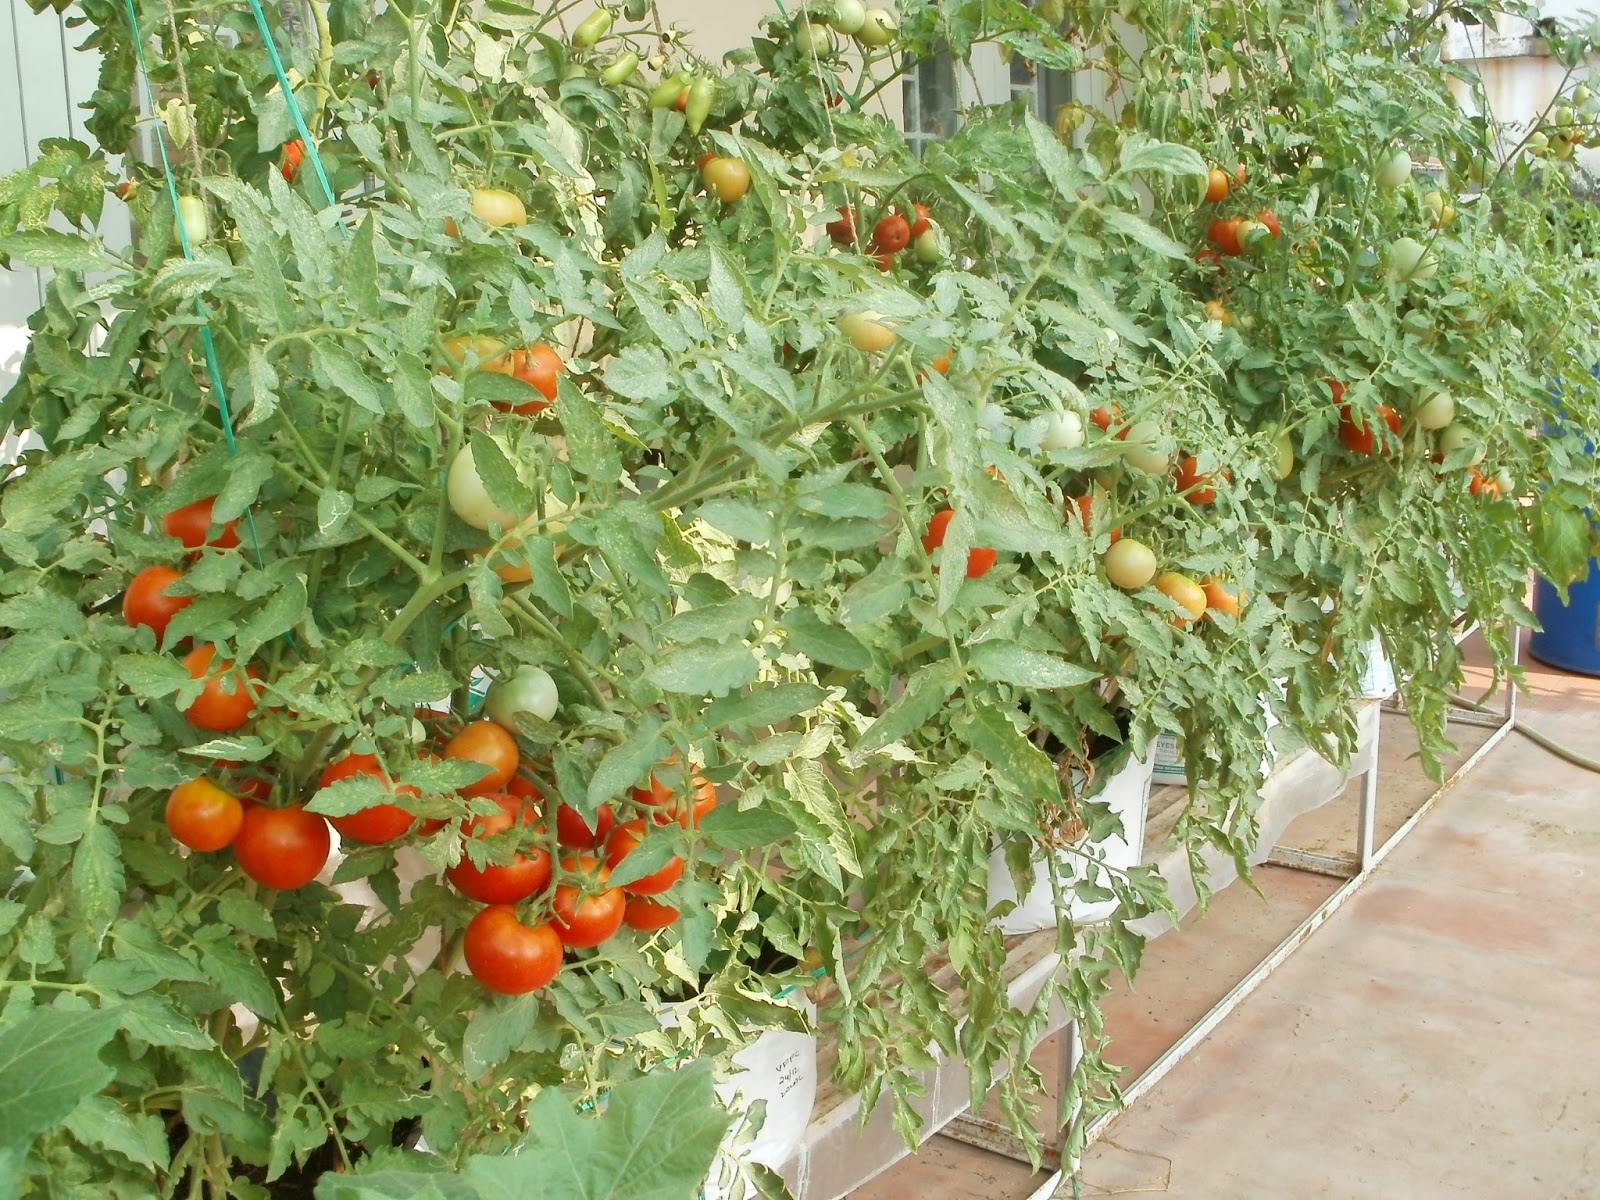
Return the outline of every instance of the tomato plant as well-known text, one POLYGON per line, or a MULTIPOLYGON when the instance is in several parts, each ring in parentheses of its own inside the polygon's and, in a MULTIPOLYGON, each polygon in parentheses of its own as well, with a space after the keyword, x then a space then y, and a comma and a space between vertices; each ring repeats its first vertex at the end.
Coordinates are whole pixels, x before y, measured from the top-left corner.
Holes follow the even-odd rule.
MULTIPOLYGON (((1468 63, 1440 72, 1442 23, 1372 5, 1223 4, 1181 21, 1163 4, 1041 5, 846 1, 765 17, 739 52, 712 62, 646 3, 584 10, 330 6, 318 22, 208 0, 159 12, 82 6, 105 73, 79 139, 52 139, 0 189, 0 250, 50 274, 0 424, 29 434, 3 472, 0 869, 17 878, 0 931, 0 1036, 14 1024, 103 1016, 108 1082, 22 1153, 34 1192, 259 1200, 430 1154, 442 1168, 526 1162, 541 1130, 679 1057, 734 1050, 808 955, 827 973, 818 1015, 837 1087, 884 1099, 911 1140, 929 1053, 964 1058, 1018 1137, 1038 1145, 1040 1081, 1027 1067, 1041 1012, 1057 1003, 1091 1029, 1114 966, 1139 961, 1139 921, 1168 902, 1153 873, 1109 879, 1120 919, 1057 932, 1063 968, 1028 1012, 1014 1006, 984 886, 998 829, 1014 858, 1055 845, 1064 779, 1113 770, 1164 730, 1182 732, 1196 797, 1172 831, 1191 850, 1251 859, 1267 722, 1339 760, 1354 742, 1360 644, 1380 635, 1393 655, 1424 767, 1439 770, 1462 661, 1451 628, 1477 620, 1496 671, 1509 671, 1530 569, 1570 581, 1593 553, 1597 466, 1582 431, 1600 428, 1595 224, 1571 185, 1594 120, 1569 84, 1531 135, 1504 136, 1468 63), (911 70, 969 48, 1091 85, 1041 120, 1024 89, 909 137, 880 112, 911 70), (242 804, 234 855, 178 850, 166 806, 199 775, 242 804), (697 1019, 668 1031, 655 1016, 693 981, 697 1019), (656 899, 627 890, 674 859, 685 869, 656 899), (965 531, 967 570, 929 570, 965 531), (929 961, 950 963, 954 987, 927 987, 929 961)), ((1091 1035, 1074 1085, 1090 1117, 1116 1103, 1115 1083, 1091 1035)), ((1592 41, 1553 39, 1552 63, 1582 62, 1592 41)))

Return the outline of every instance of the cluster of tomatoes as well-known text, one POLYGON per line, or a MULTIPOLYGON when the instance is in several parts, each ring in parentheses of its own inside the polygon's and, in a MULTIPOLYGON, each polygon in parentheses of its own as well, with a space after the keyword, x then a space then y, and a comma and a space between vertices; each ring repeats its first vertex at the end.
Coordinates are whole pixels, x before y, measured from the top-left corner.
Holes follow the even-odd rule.
MULTIPOLYGON (((909 215, 903 208, 892 208, 875 223, 866 248, 881 271, 888 272, 893 268, 896 256, 909 248, 915 261, 931 266, 942 260, 944 253, 940 235, 927 206, 915 202, 909 215)), ((859 213, 853 205, 843 205, 838 208, 839 218, 825 226, 828 236, 835 244, 851 249, 859 249, 859 213)))
MULTIPOLYGON (((205 681, 200 694, 182 709, 191 723, 213 732, 227 732, 243 726, 260 699, 255 683, 262 675, 253 665, 242 670, 217 657, 217 647, 205 643, 189 650, 181 660, 192 679, 205 681)), ((122 615, 131 626, 149 626, 160 645, 172 620, 195 600, 195 594, 183 592, 184 573, 168 565, 151 565, 138 572, 123 595, 122 615)), ((225 551, 240 545, 236 521, 231 520, 218 527, 211 518, 216 497, 208 497, 171 511, 163 519, 163 531, 179 540, 192 554, 208 546, 225 551)))
MULTIPOLYGON (((681 789, 672 784, 675 760, 632 792, 634 816, 620 821, 610 805, 601 805, 592 825, 566 803, 549 804, 524 767, 513 731, 518 713, 527 711, 549 720, 556 708, 555 685, 541 668, 525 667, 494 682, 485 704, 491 719, 470 720, 443 744, 440 757, 479 764, 483 775, 458 793, 475 804, 459 826, 461 837, 475 844, 444 876, 462 895, 486 905, 468 924, 463 947, 468 969, 493 991, 520 994, 554 979, 565 949, 597 947, 625 924, 640 932, 662 929, 677 921, 680 910, 656 898, 682 878, 685 859, 674 853, 661 866, 619 886, 610 883, 611 872, 650 838, 668 836, 665 825, 693 826, 717 804, 714 785, 695 773, 681 789), (541 920, 524 924, 515 906, 537 897, 541 920), (546 819, 552 808, 555 840, 549 843, 546 819), (555 873, 552 850, 559 856, 560 876, 555 873)), ((317 780, 318 791, 360 775, 381 781, 392 798, 327 818, 299 802, 272 805, 272 784, 263 777, 199 776, 172 789, 164 809, 172 838, 195 852, 230 849, 241 871, 261 885, 283 891, 301 887, 320 875, 332 854, 334 830, 346 844, 383 845, 440 832, 446 821, 419 817, 405 801, 422 797, 417 787, 392 781, 376 754, 349 751, 326 765, 317 780)), ((195 647, 182 659, 194 678, 206 681, 200 695, 182 709, 192 724, 216 733, 239 729, 250 719, 260 700, 257 670, 217 661, 215 645, 195 647)), ((122 598, 126 621, 151 628, 160 643, 174 617, 195 599, 181 593, 182 571, 153 565, 137 574, 122 598)), ((213 524, 213 497, 180 508, 164 517, 163 528, 190 550, 230 550, 240 545, 236 523, 213 524)), ((241 764, 220 763, 225 772, 241 764)))
MULTIPOLYGON (((717 804, 714 786, 696 774, 691 798, 681 804, 674 789, 655 776, 631 793, 638 816, 619 822, 610 805, 602 805, 592 824, 566 803, 550 804, 522 766, 515 736, 493 719, 469 721, 443 745, 442 758, 480 764, 484 775, 458 793, 474 810, 458 824, 461 837, 475 844, 443 876, 461 895, 485 905, 467 924, 462 949, 468 969, 491 991, 516 995, 547 985, 559 971, 565 950, 597 947, 625 925, 639 931, 657 931, 678 921, 679 909, 657 898, 683 877, 685 860, 675 853, 659 867, 619 886, 610 883, 611 872, 650 838, 668 836, 662 825, 692 826, 717 804), (525 922, 517 906, 536 900, 538 919, 525 922), (547 835, 547 815, 553 809, 556 835, 553 847, 547 835), (559 856, 559 878, 552 853, 559 856)), ((436 835, 447 822, 417 816, 403 801, 422 797, 418 788, 394 782, 374 754, 352 751, 331 762, 319 775, 318 791, 359 775, 381 780, 393 797, 347 814, 324 817, 298 802, 276 807, 269 805, 270 786, 232 793, 205 775, 184 783, 170 793, 164 814, 173 839, 195 851, 231 849, 241 871, 259 884, 282 891, 302 887, 323 872, 332 852, 332 830, 346 843, 388 845, 410 836, 436 835)))

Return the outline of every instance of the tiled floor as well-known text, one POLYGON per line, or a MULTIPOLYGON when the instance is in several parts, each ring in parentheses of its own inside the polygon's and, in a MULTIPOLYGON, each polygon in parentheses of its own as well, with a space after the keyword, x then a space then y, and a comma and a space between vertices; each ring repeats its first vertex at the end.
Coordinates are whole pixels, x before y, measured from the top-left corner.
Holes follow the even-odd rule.
MULTIPOLYGON (((1150 1094, 1121 1116, 1088 1155, 1075 1185, 1080 1196, 1142 1195, 1187 1200, 1345 1200, 1600 1200, 1600 783, 1600 779, 1512 734, 1435 806, 1354 897, 1150 1094)), ((1267 902, 1239 885, 1217 896, 1209 915, 1151 943, 1137 989, 1116 995, 1108 1013, 1115 1044, 1110 1057, 1136 1073, 1150 1063, 1337 885, 1333 879, 1277 868, 1256 873, 1267 902)), ((855 1200, 1026 1198, 1044 1181, 1020 1164, 937 1137, 924 1150, 854 1193, 855 1200)), ((1532 663, 1523 718, 1580 752, 1600 758, 1600 680, 1562 674, 1532 663)), ((1402 823, 1432 789, 1413 764, 1403 717, 1385 716, 1379 839, 1402 823)), ((1353 836, 1354 793, 1296 822, 1282 841, 1306 849, 1346 850, 1353 836)), ((1485 735, 1462 727, 1463 758, 1485 735)))

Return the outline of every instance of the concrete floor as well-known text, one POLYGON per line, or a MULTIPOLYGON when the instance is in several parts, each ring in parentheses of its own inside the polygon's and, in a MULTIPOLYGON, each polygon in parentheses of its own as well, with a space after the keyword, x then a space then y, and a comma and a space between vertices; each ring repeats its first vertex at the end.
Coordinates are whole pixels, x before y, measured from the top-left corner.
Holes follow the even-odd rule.
MULTIPOLYGON (((1600 779, 1512 734, 1437 803, 1359 892, 1150 1093, 1117 1119, 1058 1197, 1159 1196, 1179 1200, 1481 1200, 1600 1200, 1600 779)), ((1338 885, 1333 879, 1266 866, 1256 873, 1267 903, 1240 885, 1219 894, 1207 916, 1151 943, 1137 986, 1114 995, 1107 1014, 1115 1045, 1108 1056, 1135 1077, 1338 885)), ((941 1137, 852 1195, 853 1200, 1022 1200, 1045 1182, 1022 1165, 941 1137)), ((1521 716, 1579 753, 1600 757, 1600 682, 1530 663, 1521 716)), ((1403 716, 1384 716, 1378 837, 1398 827, 1433 790, 1413 764, 1403 716)), ((1353 837, 1354 787, 1345 799, 1300 819, 1282 841, 1301 848, 1347 851, 1353 837)), ((1462 758, 1483 739, 1483 730, 1461 727, 1462 758)))

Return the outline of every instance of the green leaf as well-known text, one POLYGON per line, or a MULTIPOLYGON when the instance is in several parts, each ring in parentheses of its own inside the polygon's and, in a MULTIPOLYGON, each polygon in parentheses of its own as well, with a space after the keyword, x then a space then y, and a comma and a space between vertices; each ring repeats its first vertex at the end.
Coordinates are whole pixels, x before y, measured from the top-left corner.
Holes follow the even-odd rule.
POLYGON ((357 312, 370 316, 376 313, 378 285, 375 241, 376 237, 376 215, 369 211, 348 244, 342 293, 357 312))
POLYGON ((1106 227, 1158 253, 1174 259, 1186 258, 1188 254, 1187 248, 1157 229, 1139 216, 1116 209, 1103 209, 1101 215, 1106 227))
POLYGON ((299 576, 292 576, 284 581, 271 595, 267 602, 241 627, 236 639, 244 655, 252 654, 254 649, 288 632, 295 627, 305 613, 307 598, 304 580, 299 576))
POLYGON ((635 581, 658 595, 669 595, 670 588, 666 577, 658 564, 653 552, 661 533, 659 520, 635 501, 601 511, 594 523, 598 545, 604 555, 635 581))
POLYGON ((747 635, 764 607, 754 596, 741 595, 730 600, 680 612, 663 623, 656 632, 661 641, 684 643, 705 639, 722 641, 747 635))
POLYGON ((747 693, 729 695, 715 701, 705 712, 703 722, 708 729, 741 729, 774 726, 793 717, 813 710, 825 701, 829 694, 825 689, 810 683, 759 685, 747 693))
POLYGON ((114 1008, 71 1012, 37 1008, 0 1029, 0 1152, 18 1163, 38 1135, 64 1122, 86 1097, 99 1092, 114 1076, 114 1070, 99 1059, 99 1053, 115 1034, 118 1026, 114 1008))
POLYGON ((463 1068, 468 1078, 478 1078, 507 1059, 527 1037, 539 1011, 541 1001, 532 993, 507 1001, 479 1006, 468 1024, 463 1043, 463 1068))
POLYGON ((696 826, 715 846, 730 851, 739 851, 777 844, 795 832, 796 827, 790 819, 766 806, 743 810, 729 804, 720 805, 705 816, 696 826))
POLYGON ((534 1195, 573 1200, 696 1200, 732 1121, 728 1112, 715 1100, 712 1062, 700 1058, 676 1070, 660 1069, 616 1087, 599 1117, 579 1117, 564 1092, 550 1087, 539 1095, 528 1111, 529 1132, 521 1155, 474 1158, 463 1174, 481 1187, 482 1200, 523 1200, 534 1195))
POLYGON ((608 390, 627 399, 646 402, 664 399, 669 393, 668 381, 671 377, 666 356, 655 346, 630 346, 621 351, 607 366, 603 379, 608 390))
POLYGON ((563 375, 559 380, 555 410, 566 436, 571 466, 576 473, 599 483, 610 484, 618 478, 622 469, 613 440, 601 419, 599 410, 581 388, 563 375))
POLYGON ((1012 642, 993 640, 971 647, 968 656, 969 664, 986 678, 1022 687, 1044 689, 1075 687, 1099 679, 1101 673, 1077 666, 1055 656, 1025 648, 1012 642))
POLYGON ((317 532, 324 541, 332 541, 339 538, 348 519, 354 508, 354 499, 349 493, 337 488, 329 488, 320 494, 317 504, 317 532))
POLYGON ((902 739, 928 722, 943 705, 955 686, 953 665, 942 662, 924 669, 909 681, 905 693, 877 718, 859 740, 855 748, 858 755, 865 755, 902 739))
POLYGON ((1542 498, 1536 506, 1531 525, 1533 545, 1543 564, 1543 572, 1552 582, 1564 587, 1584 577, 1588 570, 1591 553, 1591 529, 1589 520, 1584 513, 1548 498, 1542 498))
POLYGON ((730 641, 720 644, 699 642, 673 649, 663 656, 649 673, 650 680, 667 691, 698 696, 719 696, 753 681, 759 672, 759 661, 743 641, 730 641))
POLYGON ((794 609, 785 614, 781 623, 788 633, 791 646, 818 662, 849 670, 865 670, 872 665, 872 654, 854 635, 839 627, 826 623, 811 609, 794 609))
POLYGON ((432 429, 435 420, 433 394, 430 374, 420 361, 408 355, 398 359, 394 367, 393 382, 396 405, 404 419, 416 429, 432 429))
POLYGON ((739 540, 758 545, 770 541, 774 533, 774 524, 769 514, 747 503, 728 500, 714 500, 703 505, 699 511, 699 517, 713 527, 739 540))
POLYGON ((121 902, 125 879, 117 835, 109 826, 97 822, 89 826, 75 848, 71 876, 78 912, 90 935, 97 940, 110 925, 121 902))
POLYGON ((189 672, 178 662, 169 656, 136 653, 119 656, 115 663, 116 674, 134 695, 144 699, 156 699, 172 694, 181 686, 190 682, 189 672))
POLYGON ((102 1095, 91 1095, 85 1097, 65 1121, 66 1128, 78 1142, 119 1154, 134 1163, 154 1171, 163 1170, 167 1162, 167 1140, 160 1119, 151 1113, 133 1114, 109 1097, 102 1095))
POLYGON ((318 341, 313 347, 312 360, 320 383, 337 388, 365 410, 380 415, 384 412, 382 393, 368 373, 368 369, 341 346, 318 341))
POLYGON ((1198 152, 1187 146, 1156 141, 1136 132, 1125 137, 1121 144, 1119 160, 1121 169, 1126 172, 1155 172, 1172 175, 1205 176, 1210 168, 1198 152))
POLYGON ((524 539, 522 547, 532 571, 531 591, 561 617, 570 617, 573 612, 573 602, 570 590, 558 564, 553 541, 548 537, 541 535, 524 539))
POLYGON ((955 723, 955 731, 984 761, 995 777, 1009 791, 1038 804, 1059 800, 1061 790, 1055 767, 1049 757, 1020 733, 1002 710, 989 705, 980 704, 963 719, 955 723))
POLYGON ((92 271, 106 268, 108 260, 97 243, 82 236, 49 229, 30 229, 13 233, 0 239, 0 253, 30 266, 61 271, 92 271))
POLYGON ((587 795, 590 813, 598 811, 599 805, 619 794, 623 789, 643 783, 665 751, 665 743, 660 736, 660 721, 646 717, 629 740, 609 750, 601 760, 588 784, 587 795))
POLYGON ((536 497, 518 475, 504 448, 487 433, 476 429, 471 436, 472 461, 490 498, 496 505, 510 513, 528 513, 536 507, 536 497))

